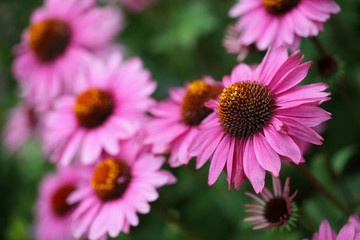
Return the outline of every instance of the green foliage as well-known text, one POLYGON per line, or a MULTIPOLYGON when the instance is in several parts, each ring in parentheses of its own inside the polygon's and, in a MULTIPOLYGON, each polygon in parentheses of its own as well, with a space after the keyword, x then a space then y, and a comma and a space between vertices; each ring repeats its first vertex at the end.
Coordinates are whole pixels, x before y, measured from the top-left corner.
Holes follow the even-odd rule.
MULTIPOLYGON (((296 199, 299 210, 298 224, 289 231, 252 231, 251 224, 242 220, 248 216, 244 211, 244 204, 253 201, 244 195, 245 191, 253 191, 246 180, 239 191, 235 190, 228 191, 224 172, 212 187, 207 186, 208 164, 196 171, 193 161, 189 166, 184 166, 174 169, 166 168, 174 173, 178 179, 178 184, 161 188, 159 200, 152 204, 152 210, 149 214, 140 216, 140 226, 131 229, 131 235, 121 233, 117 240, 152 240, 171 239, 178 240, 195 239, 197 235, 208 240, 226 239, 233 240, 237 239, 293 240, 311 236, 317 230, 321 220, 326 217, 337 232, 347 221, 347 218, 303 178, 294 167, 282 166, 281 179, 291 176, 291 189, 299 189, 296 199)), ((127 57, 139 56, 159 84, 155 97, 159 99, 165 98, 169 87, 180 86, 186 82, 201 78, 204 75, 209 75, 220 81, 224 75, 228 75, 236 64, 236 56, 227 54, 222 46, 222 41, 227 25, 235 21, 228 17, 228 10, 237 1, 201 0, 159 0, 159 2, 142 13, 133 13, 125 12, 127 26, 117 39, 127 47, 127 57)), ((338 1, 343 11, 325 24, 325 30, 318 37, 330 54, 336 54, 344 63, 344 71, 346 76, 331 87, 332 100, 322 106, 333 115, 326 127, 323 146, 313 148, 305 158, 311 170, 328 189, 359 214, 360 190, 360 156, 360 122, 355 112, 360 112, 360 67, 359 63, 360 21, 359 14, 360 4, 358 0, 338 1), (345 185, 352 199, 342 193, 345 185), (343 183, 338 178, 343 177, 343 183)), ((18 240, 32 239, 34 222, 34 204, 36 200, 38 185, 42 177, 53 169, 40 153, 39 145, 33 142, 24 147, 21 152, 11 156, 4 149, 0 149, 0 239, 18 240)), ((21 32, 28 26, 30 14, 36 7, 41 5, 42 0, 1 0, 0 5, 0 123, 2 127, 7 117, 7 110, 16 105, 18 98, 17 84, 14 80, 10 70, 13 59, 11 48, 20 41, 21 32)), ((320 56, 311 39, 302 39, 301 49, 308 60, 316 61, 320 56)), ((327 80, 319 78, 314 65, 305 82, 310 83, 327 80)), ((252 51, 246 60, 249 64, 258 62, 264 54, 252 51)))

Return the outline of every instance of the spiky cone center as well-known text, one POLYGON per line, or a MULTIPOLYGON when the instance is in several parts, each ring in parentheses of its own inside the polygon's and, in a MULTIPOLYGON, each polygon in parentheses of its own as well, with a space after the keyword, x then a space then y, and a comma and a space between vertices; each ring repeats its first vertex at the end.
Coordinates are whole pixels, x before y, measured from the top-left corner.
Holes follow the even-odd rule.
POLYGON ((266 203, 264 211, 264 216, 267 220, 268 222, 273 223, 282 223, 288 219, 291 213, 290 212, 286 201, 284 198, 278 197, 279 198, 275 198, 271 199, 267 202, 266 203))
POLYGON ((74 185, 66 185, 62 186, 56 190, 53 194, 51 198, 51 203, 52 209, 55 214, 56 215, 60 217, 65 215, 75 206, 72 204, 68 204, 66 200, 67 200, 68 196, 76 189, 74 185))
POLYGON ((60 20, 54 19, 47 19, 34 24, 30 26, 29 31, 29 43, 31 48, 35 54, 41 61, 45 62, 49 62, 54 60, 63 54, 70 42, 71 34, 70 28, 67 23, 60 20))
POLYGON ((282 15, 290 11, 295 7, 296 7, 301 0, 262 0, 264 6, 269 13, 276 15, 282 15))
POLYGON ((274 101, 273 94, 269 91, 267 87, 262 84, 252 81, 245 81, 241 82, 233 83, 223 90, 220 99, 218 107, 218 115, 220 124, 225 132, 233 137, 242 138, 246 138, 251 136, 260 131, 266 126, 273 114, 274 107, 274 101))
POLYGON ((74 108, 74 111, 79 124, 83 127, 88 128, 95 128, 103 124, 109 117, 113 112, 114 107, 114 103, 113 96, 108 92, 93 88, 92 88, 78 95, 76 101, 74 108))
POLYGON ((106 201, 113 200, 121 197, 126 190, 131 180, 130 170, 127 164, 123 161, 118 161, 112 158, 108 158, 99 163, 96 167, 92 177, 91 184, 95 191, 97 195, 101 200, 106 201))
POLYGON ((201 80, 198 80, 191 83, 188 87, 181 105, 181 113, 182 119, 184 123, 190 126, 195 126, 200 124, 204 118, 205 118, 213 111, 205 106, 203 104, 212 99, 216 99, 221 92, 221 87, 217 85, 207 83, 201 80))

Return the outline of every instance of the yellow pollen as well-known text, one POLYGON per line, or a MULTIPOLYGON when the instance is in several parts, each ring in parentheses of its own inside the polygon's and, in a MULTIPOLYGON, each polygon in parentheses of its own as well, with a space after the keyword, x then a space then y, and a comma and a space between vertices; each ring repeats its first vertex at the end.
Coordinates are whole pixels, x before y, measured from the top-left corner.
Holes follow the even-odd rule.
POLYGON ((286 13, 287 12, 288 12, 298 5, 298 3, 302 0, 262 0, 265 7, 268 12, 275 15, 281 15, 286 13))
POLYGON ((193 126, 200 124, 202 120, 212 112, 212 110, 205 107, 203 104, 212 99, 216 99, 221 92, 221 87, 217 85, 207 83, 201 80, 198 80, 191 83, 188 87, 185 94, 183 101, 181 105, 181 112, 183 121, 188 125, 193 126))
POLYGON ((96 167, 91 182, 91 184, 99 198, 105 201, 115 199, 120 197, 125 191, 129 183, 131 178, 130 171, 128 167, 125 162, 121 161, 117 161, 111 158, 108 158, 99 163, 96 167))
POLYGON ((114 106, 113 97, 107 92, 93 88, 92 88, 78 95, 74 109, 77 119, 80 125, 87 128, 95 128, 103 124, 108 118, 112 114, 114 106))
POLYGON ((54 19, 49 19, 34 24, 30 26, 28 34, 29 34, 29 43, 31 48, 34 52, 37 57, 42 61, 46 62, 51 61, 55 59, 64 53, 70 41, 70 36, 71 34, 69 26, 64 22, 60 20, 54 19))

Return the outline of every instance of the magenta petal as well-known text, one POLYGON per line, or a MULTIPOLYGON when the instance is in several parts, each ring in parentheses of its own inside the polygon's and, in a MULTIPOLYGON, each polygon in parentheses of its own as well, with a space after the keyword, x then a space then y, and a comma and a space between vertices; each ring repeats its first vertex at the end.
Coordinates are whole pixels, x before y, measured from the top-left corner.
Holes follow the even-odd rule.
MULTIPOLYGON (((272 44, 277 33, 277 28, 278 30, 280 21, 276 18, 273 18, 268 24, 268 25, 264 30, 260 36, 261 37, 257 40, 256 45, 259 50, 264 50, 270 46, 274 46, 272 44)), ((287 53, 286 56, 287 58, 287 53)))
POLYGON ((242 15, 242 14, 247 12, 255 8, 261 4, 259 1, 249 0, 248 1, 244 1, 237 3, 234 7, 230 9, 229 14, 230 17, 236 17, 242 15))
POLYGON ((244 145, 242 140, 236 139, 235 146, 236 144, 234 159, 232 162, 233 166, 232 167, 232 175, 231 173, 232 180, 235 184, 235 189, 239 189, 241 185, 242 181, 245 177, 244 178, 243 161, 243 153, 244 145))
POLYGON ((74 157, 78 150, 78 148, 80 145, 83 139, 84 133, 84 131, 80 130, 76 131, 73 136, 69 139, 67 143, 61 151, 60 156, 60 164, 64 165, 68 165, 74 157))
POLYGON ((294 107, 302 104, 311 103, 317 103, 319 104, 328 100, 330 93, 326 92, 321 92, 328 88, 328 85, 321 83, 316 83, 312 84, 294 87, 278 95, 276 99, 276 105, 283 109, 284 108, 294 107))
POLYGON ((99 138, 98 131, 96 130, 92 130, 94 131, 89 131, 84 138, 84 142, 83 142, 81 154, 82 154, 82 159, 81 159, 84 164, 88 164, 93 163, 100 154, 101 150, 101 146, 99 138))
POLYGON ((108 232, 110 236, 114 238, 118 236, 123 227, 125 220, 125 218, 123 212, 124 212, 123 207, 121 204, 114 204, 110 207, 112 207, 112 212, 116 212, 118 214, 112 214, 108 222, 108 227, 109 231, 108 232))
MULTIPOLYGON (((252 80, 252 72, 249 66, 241 63, 242 64, 240 64, 234 68, 231 74, 231 82, 232 84, 238 82, 252 80)), ((226 84, 225 87, 228 87, 226 84)))
POLYGON ((337 240, 353 240, 355 237, 355 231, 354 226, 350 223, 348 223, 341 229, 336 239, 337 240))
POLYGON ((208 184, 211 185, 216 181, 224 167, 228 156, 228 152, 229 152, 231 146, 233 147, 233 144, 231 145, 231 138, 227 137, 224 137, 219 144, 215 151, 213 156, 211 160, 211 163, 209 171, 209 175, 208 184))
POLYGON ((272 90, 273 92, 278 94, 285 91, 294 86, 300 82, 305 78, 308 73, 310 66, 311 68, 312 62, 306 62, 296 67, 287 74, 281 79, 280 79, 278 83, 272 90))
POLYGON ((299 163, 300 160, 302 155, 300 150, 299 148, 293 140, 287 135, 278 131, 270 124, 268 124, 270 125, 264 128, 264 132, 266 139, 273 149, 278 153, 291 159, 294 163, 299 163))
POLYGON ((323 220, 321 223, 319 231, 319 239, 317 240, 336 240, 336 235, 331 228, 329 224, 326 220, 323 220))
POLYGON ((269 144, 266 139, 261 133, 258 133, 253 136, 253 143, 255 155, 258 162, 261 166, 263 168, 268 171, 273 175, 278 178, 281 166, 281 162, 279 156, 272 148, 269 144))
POLYGON ((264 186, 265 182, 265 170, 261 167, 256 158, 254 150, 253 141, 253 140, 249 138, 245 142, 243 157, 244 170, 245 174, 249 180, 253 187, 256 193, 257 193, 261 192, 264 186))
POLYGON ((108 210, 111 208, 108 208, 106 203, 102 205, 102 207, 93 221, 93 222, 90 227, 89 232, 89 238, 92 239, 97 239, 101 237, 103 235, 107 233, 108 220, 113 213, 110 211, 108 210))
POLYGON ((74 230, 73 232, 75 237, 78 238, 82 237, 86 232, 88 230, 89 226, 93 220, 97 213, 101 205, 97 204, 94 206, 82 216, 82 221, 78 222, 77 223, 74 228, 74 230))
POLYGON ((322 109, 318 107, 306 105, 301 105, 293 108, 281 109, 277 109, 276 108, 275 113, 279 117, 277 118, 282 117, 282 119, 287 118, 291 118, 300 122, 306 126, 309 127, 313 127, 317 126, 321 123, 330 119, 331 118, 331 114, 322 109))
POLYGON ((323 140, 323 139, 317 132, 312 129, 293 119, 289 118, 284 118, 280 117, 279 119, 280 119, 288 126, 287 130, 286 130, 288 134, 306 142, 312 143, 317 145, 321 145, 323 140))
POLYGON ((280 80, 288 73, 302 62, 303 58, 299 59, 298 59, 301 54, 300 50, 294 52, 279 68, 269 83, 269 88, 272 89, 278 85, 280 84, 280 80))
POLYGON ((263 60, 259 66, 255 70, 257 75, 258 81, 263 84, 268 85, 276 72, 276 70, 280 68, 286 60, 287 58, 287 52, 286 48, 280 47, 279 48, 271 49, 268 50, 263 60))
POLYGON ((214 128, 200 132, 198 136, 196 141, 194 141, 193 146, 196 148, 191 149, 191 155, 194 156, 198 156, 197 158, 196 167, 197 169, 203 166, 204 163, 209 159, 216 149, 219 143, 224 136, 224 133, 223 133, 221 128, 217 126, 214 128))

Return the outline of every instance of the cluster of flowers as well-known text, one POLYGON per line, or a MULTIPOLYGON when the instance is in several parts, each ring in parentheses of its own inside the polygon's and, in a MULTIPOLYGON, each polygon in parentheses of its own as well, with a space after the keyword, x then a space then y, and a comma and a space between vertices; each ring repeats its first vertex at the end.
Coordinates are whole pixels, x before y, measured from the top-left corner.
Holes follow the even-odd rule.
MULTIPOLYGON (((209 159, 210 165, 208 184, 212 185, 223 170, 227 175, 228 187, 239 189, 243 180, 248 179, 256 193, 261 193, 264 199, 248 193, 262 205, 249 204, 247 211, 261 215, 251 217, 245 220, 255 220, 256 229, 287 224, 294 209, 291 202, 295 195, 289 196, 289 179, 282 192, 280 181, 274 178, 274 194, 264 187, 266 170, 278 178, 282 161, 298 164, 304 162, 303 155, 305 143, 321 144, 323 139, 313 128, 330 118, 330 114, 317 106, 329 99, 329 93, 323 92, 328 86, 322 83, 301 86, 297 86, 307 75, 311 62, 303 62, 304 58, 299 50, 288 56, 287 48, 298 49, 301 37, 315 36, 332 13, 339 12, 339 7, 331 0, 242 0, 230 10, 230 17, 242 16, 226 37, 225 44, 230 52, 243 53, 253 42, 260 51, 270 47, 260 64, 249 66, 243 63, 236 66, 229 76, 224 76, 221 83, 207 76, 181 87, 170 89, 170 98, 158 103, 150 97, 156 87, 149 71, 145 70, 139 57, 123 60, 120 46, 112 41, 123 26, 121 13, 110 7, 97 7, 95 0, 45 0, 44 6, 36 10, 31 17, 30 27, 24 31, 22 42, 17 47, 13 71, 20 84, 24 101, 11 113, 4 135, 4 141, 9 150, 15 151, 34 133, 41 140, 44 154, 57 166, 57 173, 46 177, 40 187, 40 194, 37 206, 37 239, 78 239, 84 237, 92 239, 106 239, 108 235, 115 238, 120 232, 129 232, 129 227, 138 225, 137 213, 149 213, 150 203, 158 198, 157 188, 177 181, 170 172, 159 169, 166 159, 161 154, 169 153, 169 164, 173 167, 187 164, 193 157, 197 158, 196 167, 200 169, 209 159), (270 202, 282 209, 274 214, 266 206, 270 202)), ((134 9, 141 9, 151 1, 133 1, 134 9)))

